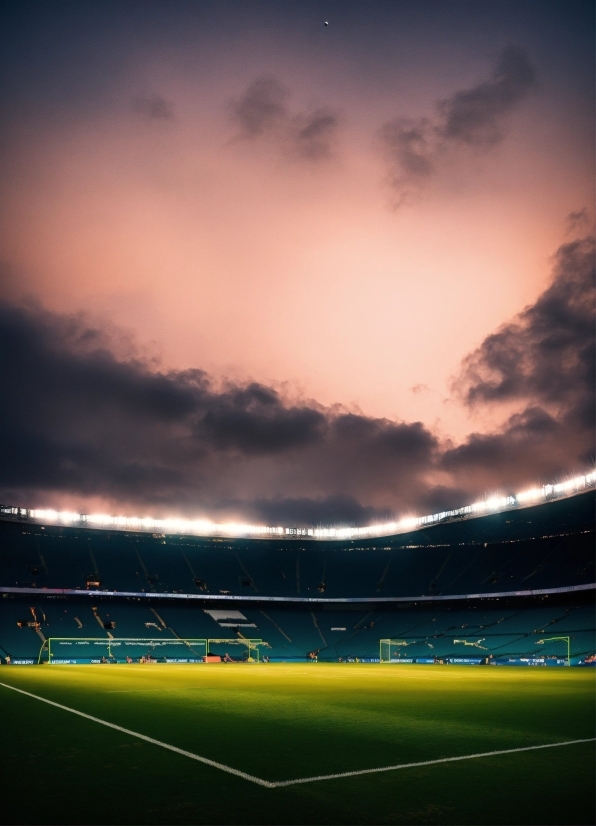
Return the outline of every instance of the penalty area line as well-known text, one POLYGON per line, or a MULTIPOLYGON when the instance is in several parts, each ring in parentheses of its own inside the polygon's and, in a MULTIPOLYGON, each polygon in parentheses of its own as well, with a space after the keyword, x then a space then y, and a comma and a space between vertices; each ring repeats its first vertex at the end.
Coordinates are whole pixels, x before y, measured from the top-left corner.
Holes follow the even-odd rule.
POLYGON ((596 737, 491 751, 451 757, 393 765, 384 767, 359 770, 280 781, 267 781, 223 764, 115 724, 7 684, 0 682, 1 686, 120 732, 181 755, 266 788, 272 789, 319 781, 344 778, 454 762, 496 756, 567 746, 596 741, 596 737))
POLYGON ((268 788, 273 788, 277 785, 257 777, 188 751, 163 742, 138 732, 123 727, 58 703, 18 688, 0 682, 1 686, 76 715, 128 735, 194 760, 256 784, 268 788))

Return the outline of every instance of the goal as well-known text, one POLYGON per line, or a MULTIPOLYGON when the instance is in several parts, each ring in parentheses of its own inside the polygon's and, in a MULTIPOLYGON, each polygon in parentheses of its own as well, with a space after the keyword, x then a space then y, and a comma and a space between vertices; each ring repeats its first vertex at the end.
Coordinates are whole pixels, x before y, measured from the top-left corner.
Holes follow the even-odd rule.
POLYGON ((213 638, 207 640, 208 648, 208 653, 223 657, 229 657, 233 661, 241 660, 252 663, 259 663, 261 659, 259 647, 270 648, 270 644, 260 639, 249 639, 241 637, 239 638, 213 638), (245 649, 231 655, 228 649, 233 646, 243 646, 245 649))
POLYGON ((400 662, 401 648, 405 647, 409 644, 407 641, 394 639, 380 639, 380 655, 379 659, 380 663, 400 662))

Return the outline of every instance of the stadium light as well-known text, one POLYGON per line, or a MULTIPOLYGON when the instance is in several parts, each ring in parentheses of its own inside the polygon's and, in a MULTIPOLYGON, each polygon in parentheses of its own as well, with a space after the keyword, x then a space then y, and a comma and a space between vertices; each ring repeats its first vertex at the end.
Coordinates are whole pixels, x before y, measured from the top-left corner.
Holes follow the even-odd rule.
POLYGON ((206 519, 160 518, 99 514, 78 514, 73 512, 48 509, 36 509, 28 510, 16 507, 0 506, 0 515, 21 517, 26 516, 39 522, 86 526, 108 529, 139 531, 169 534, 209 536, 280 538, 309 538, 319 540, 334 540, 379 537, 402 533, 454 519, 460 519, 508 510, 570 495, 594 487, 596 483, 596 470, 585 474, 575 476, 561 482, 527 489, 513 495, 503 496, 496 494, 463 507, 423 516, 410 515, 397 521, 389 521, 362 527, 328 527, 308 528, 256 525, 232 522, 218 523, 206 519))

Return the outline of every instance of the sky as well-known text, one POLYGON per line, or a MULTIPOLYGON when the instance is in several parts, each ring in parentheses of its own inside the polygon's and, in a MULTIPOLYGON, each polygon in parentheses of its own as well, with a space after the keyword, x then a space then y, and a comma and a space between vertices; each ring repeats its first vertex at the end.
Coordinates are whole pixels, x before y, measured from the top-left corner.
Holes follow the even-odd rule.
POLYGON ((594 8, 589 1, 430 0, 279 2, 234 1, 14 2, 2 4, 1 45, 0 302, 3 386, 0 502, 31 507, 51 506, 145 515, 191 515, 301 525, 366 524, 388 515, 424 514, 583 471, 594 466, 594 8))

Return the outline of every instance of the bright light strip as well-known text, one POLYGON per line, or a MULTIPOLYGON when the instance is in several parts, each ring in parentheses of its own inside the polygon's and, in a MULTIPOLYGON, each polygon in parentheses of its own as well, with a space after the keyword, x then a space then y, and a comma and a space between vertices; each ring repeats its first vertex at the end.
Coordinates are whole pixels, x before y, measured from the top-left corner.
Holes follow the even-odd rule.
POLYGON ((573 494, 596 486, 596 470, 586 474, 573 477, 560 483, 531 488, 511 496, 493 496, 461 508, 424 516, 409 516, 396 521, 356 528, 351 527, 301 528, 277 527, 236 523, 215 523, 205 519, 188 520, 180 518, 156 519, 149 517, 112 516, 103 514, 84 514, 46 509, 27 510, 18 508, 2 508, 1 515, 27 515, 38 522, 138 531, 166 534, 183 534, 205 536, 288 538, 308 537, 319 540, 351 539, 384 536, 411 531, 449 519, 484 515, 573 494))

